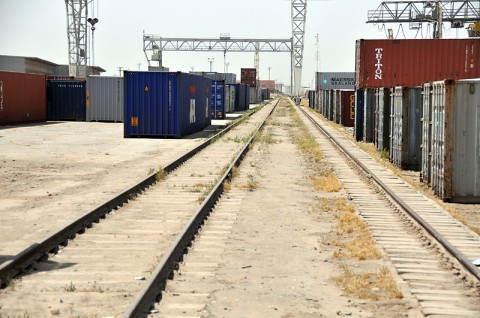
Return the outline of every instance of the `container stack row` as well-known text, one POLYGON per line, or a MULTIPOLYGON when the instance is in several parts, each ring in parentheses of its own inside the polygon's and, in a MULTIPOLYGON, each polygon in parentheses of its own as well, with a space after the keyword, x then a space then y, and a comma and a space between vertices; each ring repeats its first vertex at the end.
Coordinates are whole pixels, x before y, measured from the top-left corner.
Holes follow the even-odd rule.
POLYGON ((141 136, 180 137, 201 129, 210 124, 210 119, 224 119, 226 113, 248 110, 250 102, 250 88, 244 84, 226 84, 225 80, 212 80, 204 76, 174 72, 125 72, 123 77, 90 76, 85 79, 59 78, 42 75, 0 71, 0 125, 19 124, 48 121, 88 121, 125 122, 125 137, 141 136))

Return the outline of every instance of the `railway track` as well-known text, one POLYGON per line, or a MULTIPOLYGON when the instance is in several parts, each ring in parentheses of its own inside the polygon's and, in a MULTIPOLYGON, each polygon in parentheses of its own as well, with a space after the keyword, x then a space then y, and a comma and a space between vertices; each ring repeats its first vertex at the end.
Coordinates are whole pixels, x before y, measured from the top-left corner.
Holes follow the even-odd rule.
POLYGON ((416 298, 424 315, 432 317, 450 316, 465 317, 480 317, 480 270, 469 261, 480 256, 480 237, 455 219, 432 200, 422 195, 389 170, 382 166, 343 135, 319 118, 308 113, 301 107, 297 107, 303 118, 315 135, 325 152, 326 159, 332 163, 339 179, 378 243, 392 262, 401 278, 406 282, 412 295, 416 298), (330 142, 336 147, 327 147, 330 142))
POLYGON ((243 123, 232 128, 222 136, 217 136, 164 169, 171 173, 161 182, 154 183, 159 176, 153 173, 145 180, 56 233, 37 245, 23 252, 12 260, 2 264, 0 270, 2 282, 7 284, 14 275, 24 271, 22 277, 11 282, 10 286, 0 292, 0 313, 10 316, 21 316, 40 317, 53 315, 70 316, 113 316, 138 317, 145 316, 154 300, 160 296, 162 288, 186 249, 223 190, 223 182, 230 177, 232 167, 240 162, 247 150, 250 142, 276 106, 277 101, 265 106, 243 123), (107 220, 99 222, 103 217, 107 220))

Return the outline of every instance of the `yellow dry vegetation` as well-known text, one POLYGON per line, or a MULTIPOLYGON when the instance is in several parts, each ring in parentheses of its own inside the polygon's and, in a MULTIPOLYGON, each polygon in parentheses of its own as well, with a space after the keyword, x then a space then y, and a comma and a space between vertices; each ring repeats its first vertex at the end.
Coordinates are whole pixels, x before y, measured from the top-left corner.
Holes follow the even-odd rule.
POLYGON ((368 299, 377 300, 397 298, 398 299, 402 298, 402 294, 392 278, 388 269, 385 267, 380 268, 376 273, 355 273, 349 269, 347 265, 342 264, 342 270, 344 271, 344 275, 335 279, 337 283, 347 295, 352 295, 360 299, 368 299))
POLYGON ((337 177, 333 172, 330 171, 322 175, 318 176, 315 175, 310 177, 311 180, 315 189, 318 190, 331 193, 334 192, 338 192, 343 189, 342 185, 339 181, 337 177))

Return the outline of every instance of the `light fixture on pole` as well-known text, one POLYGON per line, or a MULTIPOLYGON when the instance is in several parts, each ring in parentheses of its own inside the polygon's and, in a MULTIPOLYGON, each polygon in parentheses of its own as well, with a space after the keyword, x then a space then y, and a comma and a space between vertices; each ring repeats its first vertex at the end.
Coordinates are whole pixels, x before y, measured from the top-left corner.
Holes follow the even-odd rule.
POLYGON ((270 75, 271 67, 268 67, 269 74, 268 78, 270 81, 270 75))
POLYGON ((214 60, 214 58, 208 58, 208 62, 210 63, 210 72, 212 72, 212 67, 214 60))
POLYGON ((88 17, 87 22, 91 24, 92 38, 92 63, 93 67, 95 65, 94 58, 94 38, 95 24, 98 23, 99 20, 96 18, 89 18, 88 17))

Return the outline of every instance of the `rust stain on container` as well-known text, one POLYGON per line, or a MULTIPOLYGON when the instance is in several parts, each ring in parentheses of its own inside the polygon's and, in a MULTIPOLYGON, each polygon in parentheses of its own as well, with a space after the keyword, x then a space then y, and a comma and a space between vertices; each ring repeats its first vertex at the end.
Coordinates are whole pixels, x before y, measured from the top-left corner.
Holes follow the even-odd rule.
POLYGON ((241 71, 241 83, 247 85, 251 87, 256 87, 256 76, 257 76, 256 72, 257 72, 255 68, 242 68, 241 71))
POLYGON ((44 75, 9 72, 0 71, 0 124, 13 124, 42 121, 46 121, 46 79, 44 75))
POLYGON ((480 77, 480 39, 408 39, 404 40, 356 40, 356 81, 355 85, 357 89, 401 86, 410 87, 422 85, 427 82, 448 79, 467 79, 480 77))

